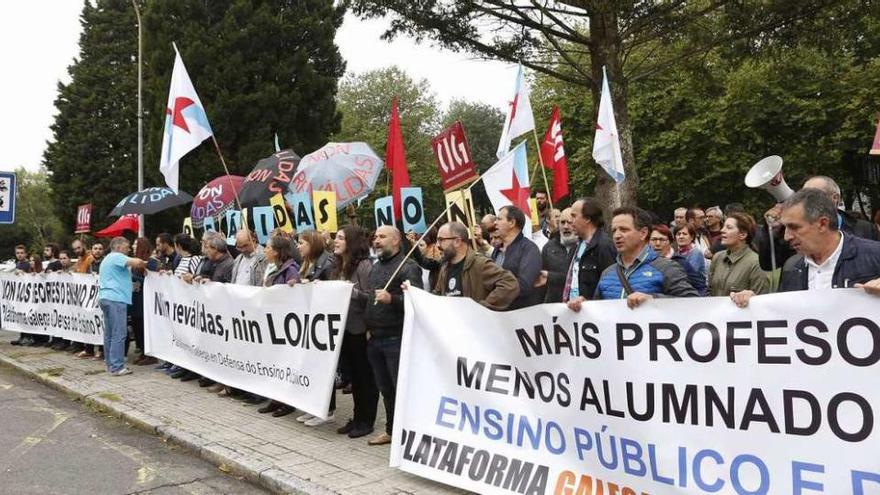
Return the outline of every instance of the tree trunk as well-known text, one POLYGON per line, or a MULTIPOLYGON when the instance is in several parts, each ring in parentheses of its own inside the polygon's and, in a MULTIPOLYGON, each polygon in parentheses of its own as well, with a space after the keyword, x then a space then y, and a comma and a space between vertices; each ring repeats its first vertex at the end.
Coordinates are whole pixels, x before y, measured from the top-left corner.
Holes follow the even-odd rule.
POLYGON ((608 75, 614 112, 619 134, 625 175, 625 180, 617 185, 603 169, 596 164, 598 178, 594 196, 604 205, 606 219, 610 218, 610 212, 619 205, 636 205, 639 180, 635 165, 632 136, 628 111, 627 82, 624 76, 622 64, 622 45, 619 32, 617 14, 611 2, 602 2, 591 10, 590 21, 590 48, 591 60, 593 108, 594 122, 599 110, 604 65, 608 75))

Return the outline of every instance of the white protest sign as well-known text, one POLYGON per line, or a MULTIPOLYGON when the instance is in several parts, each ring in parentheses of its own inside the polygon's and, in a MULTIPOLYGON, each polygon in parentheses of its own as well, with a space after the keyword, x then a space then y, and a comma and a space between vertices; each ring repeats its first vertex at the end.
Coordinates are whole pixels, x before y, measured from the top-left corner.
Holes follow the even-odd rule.
POLYGON ((52 336, 81 343, 103 345, 103 316, 98 304, 98 280, 96 276, 88 274, 53 273, 49 274, 24 274, 2 273, 0 277, 0 326, 3 330, 52 336))
POLYGON ((149 273, 144 284, 145 347, 148 354, 171 362, 221 383, 279 401, 320 417, 327 416, 347 316, 352 283, 332 281, 265 288, 216 283, 186 284, 177 277, 149 273))
POLYGON ((412 288, 406 292, 406 311, 390 463, 408 472, 480 493, 616 494, 873 494, 880 493, 880 388, 877 383, 880 348, 880 299, 857 290, 812 291, 754 297, 748 309, 736 308, 728 298, 655 299, 632 311, 621 301, 588 302, 578 314, 561 304, 548 304, 505 313, 491 312, 469 299, 438 297, 412 288))

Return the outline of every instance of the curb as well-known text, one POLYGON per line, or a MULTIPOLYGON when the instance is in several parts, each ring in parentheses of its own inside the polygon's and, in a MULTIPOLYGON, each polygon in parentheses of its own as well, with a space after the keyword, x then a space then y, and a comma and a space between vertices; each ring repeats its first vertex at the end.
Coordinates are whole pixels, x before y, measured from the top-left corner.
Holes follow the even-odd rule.
POLYGON ((38 373, 19 361, 0 353, 0 365, 12 368, 73 399, 81 401, 85 406, 108 413, 145 432, 159 436, 171 443, 181 447, 225 472, 244 477, 250 482, 273 493, 280 494, 312 494, 331 495, 337 493, 270 465, 247 458, 219 443, 193 435, 148 414, 131 408, 122 403, 114 401, 92 394, 85 394, 48 375, 38 373))

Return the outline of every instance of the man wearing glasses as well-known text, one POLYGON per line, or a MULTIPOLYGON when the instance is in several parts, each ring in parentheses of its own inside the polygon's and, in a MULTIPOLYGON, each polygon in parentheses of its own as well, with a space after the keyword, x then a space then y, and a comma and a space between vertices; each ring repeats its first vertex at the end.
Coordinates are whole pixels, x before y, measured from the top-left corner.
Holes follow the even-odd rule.
POLYGON ((434 291, 436 294, 453 297, 469 297, 487 308, 498 311, 507 309, 519 293, 519 285, 517 279, 508 271, 501 268, 485 256, 475 254, 470 248, 468 229, 461 222, 451 222, 444 225, 439 229, 437 241, 443 255, 443 261, 434 291))

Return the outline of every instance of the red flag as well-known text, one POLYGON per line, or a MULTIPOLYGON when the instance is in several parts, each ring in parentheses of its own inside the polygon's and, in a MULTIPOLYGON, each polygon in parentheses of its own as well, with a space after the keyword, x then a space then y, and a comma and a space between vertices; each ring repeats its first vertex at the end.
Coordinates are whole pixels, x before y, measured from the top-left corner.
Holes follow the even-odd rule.
POLYGON ((548 128, 541 144, 541 153, 544 166, 549 169, 553 170, 553 181, 552 200, 556 202, 569 195, 569 176, 566 156, 564 151, 561 118, 560 111, 558 106, 554 106, 548 128))
POLYGON ((873 144, 869 153, 871 155, 880 155, 880 122, 878 122, 878 126, 875 135, 874 139, 873 144))
POLYGON ((409 187, 410 183, 406 161, 406 157, 399 117, 398 112, 398 102, 396 97, 392 102, 392 111, 388 134, 386 149, 385 166, 391 175, 392 179, 393 202, 394 206, 395 218, 402 218, 401 207, 400 189, 404 187, 409 187))

